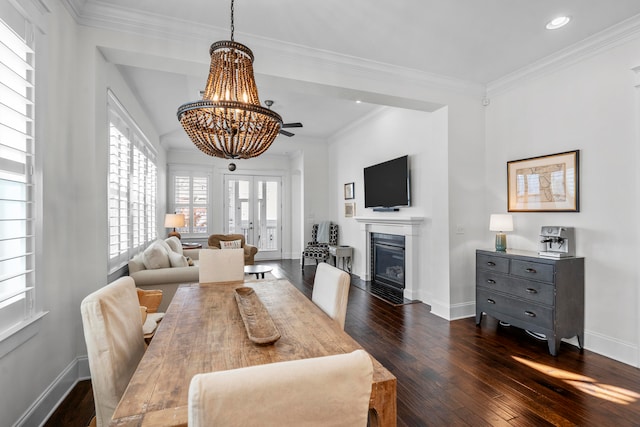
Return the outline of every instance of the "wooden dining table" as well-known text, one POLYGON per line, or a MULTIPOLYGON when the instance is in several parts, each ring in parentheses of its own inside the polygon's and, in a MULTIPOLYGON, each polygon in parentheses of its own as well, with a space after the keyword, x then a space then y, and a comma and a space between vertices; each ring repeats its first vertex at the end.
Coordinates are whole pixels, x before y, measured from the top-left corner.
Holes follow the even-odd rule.
MULTIPOLYGON (((357 342, 341 329, 337 322, 330 318, 287 280, 267 280, 249 281, 242 284, 192 284, 179 287, 115 411, 110 426, 186 426, 188 419, 188 391, 191 378, 196 374, 278 362, 346 353, 362 348, 357 342), (258 345, 249 339, 234 294, 239 286, 247 286, 253 289, 268 312, 281 336, 274 344, 258 345)), ((396 377, 371 356, 373 364, 372 388, 370 402, 370 420, 372 425, 396 426, 396 377)))

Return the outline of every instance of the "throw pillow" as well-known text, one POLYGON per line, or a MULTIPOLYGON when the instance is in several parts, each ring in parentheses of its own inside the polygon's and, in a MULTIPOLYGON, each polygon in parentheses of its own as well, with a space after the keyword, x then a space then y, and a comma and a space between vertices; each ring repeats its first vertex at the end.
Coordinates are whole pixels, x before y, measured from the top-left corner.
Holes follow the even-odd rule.
POLYGON ((188 266, 188 262, 186 258, 182 255, 178 253, 172 251, 168 253, 168 255, 170 262, 171 267, 186 267, 188 266))
POLYGON ((172 236, 164 240, 172 251, 181 255, 183 255, 183 250, 181 241, 176 236, 172 236))
POLYGON ((235 240, 231 241, 220 241, 221 249, 240 249, 241 247, 241 240, 235 240))
POLYGON ((161 239, 156 239, 152 244, 160 245, 167 253, 171 251, 172 250, 165 240, 161 239))
POLYGON ((171 266, 167 251, 160 244, 152 243, 143 253, 142 259, 146 269, 151 269, 168 268, 171 266))

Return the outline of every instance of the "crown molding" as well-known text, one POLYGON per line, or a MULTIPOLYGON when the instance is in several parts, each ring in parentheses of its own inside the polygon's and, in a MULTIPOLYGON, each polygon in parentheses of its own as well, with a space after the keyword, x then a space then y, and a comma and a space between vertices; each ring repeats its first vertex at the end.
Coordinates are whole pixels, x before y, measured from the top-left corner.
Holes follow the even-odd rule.
POLYGON ((505 76, 487 84, 487 94, 489 98, 500 94, 520 85, 524 82, 544 76, 591 57, 603 51, 624 43, 640 35, 640 13, 618 24, 585 39, 575 44, 557 52, 505 76))
MULTIPOLYGON (((62 0, 72 16, 79 25, 129 33, 147 37, 191 42, 196 41, 210 41, 214 38, 221 39, 228 37, 228 29, 173 18, 169 19, 162 15, 141 12, 131 8, 106 4, 99 0, 62 0)), ((359 75, 364 74, 377 80, 387 79, 389 75, 425 87, 451 90, 457 92, 484 96, 485 86, 481 84, 464 80, 369 60, 261 37, 236 31, 236 39, 242 38, 249 45, 267 49, 285 57, 290 56, 308 61, 312 64, 321 64, 323 69, 329 66, 338 67, 343 71, 351 71, 359 75)))
POLYGON ((72 18, 79 24, 81 10, 83 9, 85 4, 86 4, 87 0, 61 0, 61 2, 72 18))

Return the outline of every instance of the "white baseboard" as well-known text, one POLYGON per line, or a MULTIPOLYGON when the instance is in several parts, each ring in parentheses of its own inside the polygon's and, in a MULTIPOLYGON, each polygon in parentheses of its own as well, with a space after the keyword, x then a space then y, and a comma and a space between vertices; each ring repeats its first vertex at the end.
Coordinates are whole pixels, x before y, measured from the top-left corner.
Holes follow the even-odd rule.
POLYGON ((620 340, 591 331, 585 330, 584 347, 591 351, 629 365, 639 367, 639 350, 638 346, 632 343, 620 340))
POLYGON ((456 320, 471 317, 475 317, 475 300, 474 302, 470 302, 451 305, 449 310, 450 312, 451 320, 456 320))
POLYGON ((14 425, 16 427, 42 426, 72 390, 79 380, 90 379, 88 360, 85 356, 77 358, 63 370, 60 374, 38 398, 14 425))

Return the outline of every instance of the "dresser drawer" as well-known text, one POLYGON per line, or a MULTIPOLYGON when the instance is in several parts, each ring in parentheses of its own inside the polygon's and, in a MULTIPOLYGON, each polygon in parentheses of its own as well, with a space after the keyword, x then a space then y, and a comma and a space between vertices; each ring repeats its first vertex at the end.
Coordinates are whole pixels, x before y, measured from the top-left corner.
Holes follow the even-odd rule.
POLYGON ((485 288, 490 291, 498 291, 516 297, 528 300, 538 304, 543 304, 551 306, 554 304, 555 289, 553 285, 544 283, 507 276, 489 271, 476 270, 476 285, 485 288))
POLYGON ((482 269, 491 271, 495 271, 505 273, 509 273, 509 259, 490 255, 478 254, 476 258, 476 265, 477 269, 482 269))
POLYGON ((549 329, 553 329, 553 323, 554 313, 552 308, 531 303, 527 301, 513 298, 488 291, 482 288, 477 288, 476 293, 480 307, 486 307, 488 310, 482 310, 499 319, 501 314, 520 321, 524 324, 536 325, 543 328, 549 329))
POLYGON ((522 277, 529 279, 553 283, 554 281, 554 266, 550 264, 539 263, 520 260, 512 260, 510 273, 515 276, 522 277))

